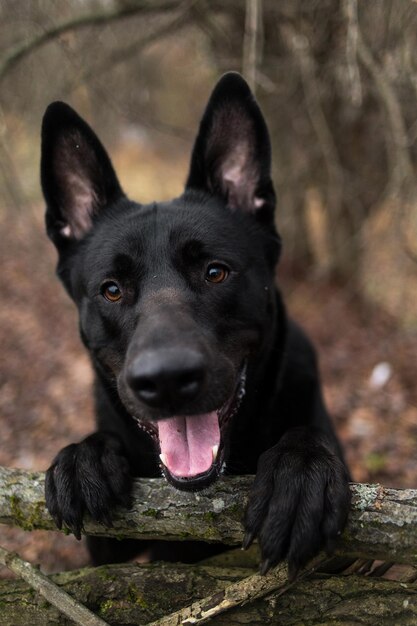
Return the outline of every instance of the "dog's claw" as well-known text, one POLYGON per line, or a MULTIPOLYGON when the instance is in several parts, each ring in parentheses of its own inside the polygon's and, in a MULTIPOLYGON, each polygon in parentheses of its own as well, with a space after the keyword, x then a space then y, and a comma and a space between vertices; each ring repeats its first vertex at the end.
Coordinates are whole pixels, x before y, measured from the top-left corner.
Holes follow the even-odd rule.
POLYGON ((62 528, 63 523, 79 541, 84 531, 83 515, 88 512, 93 520, 109 528, 113 527, 111 508, 121 503, 128 504, 129 500, 132 480, 129 471, 128 465, 121 442, 113 436, 100 433, 95 433, 78 444, 72 444, 60 451, 47 473, 45 485, 46 504, 58 528, 62 528))
POLYGON ((75 537, 78 541, 80 541, 82 536, 81 533, 81 527, 78 527, 78 526, 71 529, 75 537))
POLYGON ((265 559, 265 560, 261 562, 259 572, 261 576, 263 576, 270 570, 272 566, 272 562, 268 559, 265 559))
POLYGON ((293 581, 297 578, 299 571, 299 567, 290 562, 288 564, 288 578, 289 582, 295 582, 293 581))
POLYGON ((286 434, 281 441, 262 455, 258 465, 258 470, 245 514, 245 529, 244 546, 249 545, 255 535, 258 539, 263 559, 260 570, 261 574, 284 559, 288 560, 289 579, 293 580, 297 574, 319 550, 326 547, 331 551, 338 536, 340 529, 344 527, 349 509, 350 495, 347 471, 341 460, 336 457, 328 446, 327 440, 305 429, 295 429, 286 434))
POLYGON ((58 530, 62 530, 63 523, 62 521, 62 517, 56 514, 55 513, 52 517, 56 526, 57 526, 58 530))
POLYGON ((246 550, 250 547, 253 542, 255 538, 255 533, 251 532, 246 532, 243 539, 242 546, 243 549, 246 550))

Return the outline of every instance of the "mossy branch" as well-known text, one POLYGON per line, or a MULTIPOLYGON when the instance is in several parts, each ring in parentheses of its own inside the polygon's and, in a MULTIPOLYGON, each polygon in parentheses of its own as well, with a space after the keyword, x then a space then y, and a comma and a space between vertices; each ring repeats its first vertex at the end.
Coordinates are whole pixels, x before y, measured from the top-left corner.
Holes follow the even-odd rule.
MULTIPOLYGON (((207 490, 195 493, 178 492, 163 479, 139 479, 135 481, 132 509, 128 511, 120 508, 114 510, 113 525, 110 529, 85 518, 85 534, 121 538, 196 540, 237 545, 241 543, 243 535, 241 522, 248 494, 253 480, 251 476, 223 477, 207 490)), ((352 484, 352 509, 347 527, 337 546, 337 553, 358 557, 380 559, 417 565, 417 490, 395 490, 376 485, 352 484)), ((26 530, 41 529, 56 529, 53 521, 45 508, 44 489, 44 474, 0 467, 0 523, 21 527, 26 530)))
MULTIPOLYGON (((238 626, 245 624, 290 626, 296 624, 310 624, 316 626, 349 626, 356 624, 373 626, 379 624, 402 626, 417 623, 417 582, 399 582, 355 575, 345 576, 330 576, 323 574, 315 574, 297 582, 283 594, 279 590, 246 605, 234 607, 225 614, 212 617, 209 625, 238 626)), ((149 624, 191 603, 209 596, 222 596, 226 588, 246 579, 252 574, 253 570, 240 567, 196 566, 165 564, 144 565, 124 564, 93 568, 51 576, 52 580, 77 600, 112 625, 149 624)), ((47 604, 22 581, 2 580, 0 584, 0 626, 40 626, 51 625, 70 626, 74 623, 47 604)), ((285 580, 286 567, 277 568, 276 577, 285 580)))
POLYGON ((199 624, 203 624, 224 612, 264 597, 273 592, 277 598, 285 593, 301 581, 314 573, 318 567, 325 563, 325 559, 320 554, 299 577, 289 582, 285 568, 281 567, 272 570, 265 575, 254 574, 227 586, 221 592, 217 592, 194 602, 190 605, 147 625, 148 626, 175 626, 199 624))
POLYGON ((108 623, 95 615, 88 609, 59 587, 50 579, 26 561, 22 560, 19 556, 0 547, 0 563, 4 565, 28 583, 31 587, 37 591, 51 604, 59 609, 59 611, 68 616, 72 621, 81 626, 108 626, 108 623))

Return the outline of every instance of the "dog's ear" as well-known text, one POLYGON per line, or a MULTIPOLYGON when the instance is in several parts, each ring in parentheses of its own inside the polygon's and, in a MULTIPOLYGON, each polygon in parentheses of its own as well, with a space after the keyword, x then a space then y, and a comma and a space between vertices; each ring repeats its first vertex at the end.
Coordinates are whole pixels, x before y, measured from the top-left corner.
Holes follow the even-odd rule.
POLYGON ((123 196, 123 193, 107 153, 95 134, 85 121, 69 106, 61 102, 54 102, 46 110, 42 125, 41 176, 41 182, 44 195, 47 204, 46 221, 48 235, 59 248, 68 242, 81 239, 91 229, 94 219, 103 208, 123 196))
POLYGON ((275 205, 275 195, 270 173, 271 165, 271 149, 269 135, 262 113, 248 85, 238 73, 231 72, 224 75, 217 84, 211 96, 202 119, 192 154, 190 170, 186 187, 200 189, 222 196, 231 209, 239 209, 253 214, 268 221, 272 219, 275 205))

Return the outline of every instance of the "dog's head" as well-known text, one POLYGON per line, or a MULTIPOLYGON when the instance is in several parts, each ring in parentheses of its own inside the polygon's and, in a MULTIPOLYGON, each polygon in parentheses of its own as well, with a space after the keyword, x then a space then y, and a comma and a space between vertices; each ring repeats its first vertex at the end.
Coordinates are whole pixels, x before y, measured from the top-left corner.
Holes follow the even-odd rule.
POLYGON ((171 201, 142 205, 126 199, 107 153, 92 130, 69 106, 58 102, 49 106, 43 120, 41 176, 47 207, 46 218, 47 232, 59 252, 58 274, 79 309, 81 336, 91 354, 95 368, 107 385, 115 387, 128 413, 154 438, 165 476, 180 489, 198 489, 216 477, 223 463, 229 426, 243 399, 247 366, 269 339, 272 315, 274 270, 280 251, 280 242, 274 226, 275 197, 270 175, 270 142, 263 116, 245 81, 236 73, 228 73, 219 81, 208 103, 193 150, 189 174, 183 195, 171 201))

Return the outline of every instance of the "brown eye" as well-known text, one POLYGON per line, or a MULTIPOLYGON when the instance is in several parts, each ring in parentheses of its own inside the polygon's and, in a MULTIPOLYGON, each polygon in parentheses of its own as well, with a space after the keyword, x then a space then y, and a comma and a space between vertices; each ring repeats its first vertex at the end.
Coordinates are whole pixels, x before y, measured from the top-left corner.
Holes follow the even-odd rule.
POLYGON ((118 285, 115 281, 107 281, 102 284, 101 289, 101 293, 105 299, 111 302, 115 302, 119 301, 122 297, 122 293, 118 285))
POLYGON ((226 266, 219 263, 212 263, 207 267, 205 279, 209 282, 217 284, 225 281, 229 275, 229 270, 226 266))

